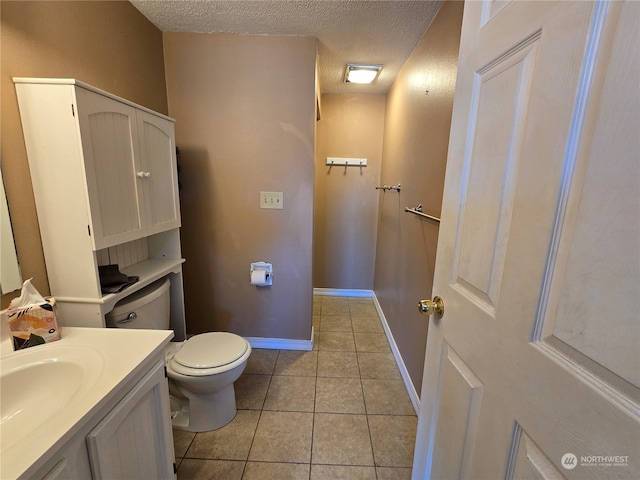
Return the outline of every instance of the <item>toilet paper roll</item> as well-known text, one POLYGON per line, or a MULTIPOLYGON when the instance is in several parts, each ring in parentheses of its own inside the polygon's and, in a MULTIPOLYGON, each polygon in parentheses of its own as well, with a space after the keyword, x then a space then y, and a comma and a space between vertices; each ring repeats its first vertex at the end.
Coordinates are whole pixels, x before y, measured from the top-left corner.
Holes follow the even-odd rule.
POLYGON ((266 270, 255 270, 251 272, 251 284, 254 285, 262 286, 266 286, 267 284, 268 275, 266 270))

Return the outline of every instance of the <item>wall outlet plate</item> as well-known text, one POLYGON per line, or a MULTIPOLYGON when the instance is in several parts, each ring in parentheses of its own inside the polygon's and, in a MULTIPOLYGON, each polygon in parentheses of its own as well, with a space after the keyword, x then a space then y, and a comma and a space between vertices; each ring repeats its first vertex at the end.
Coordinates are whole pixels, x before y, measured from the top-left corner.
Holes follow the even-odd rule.
POLYGON ((283 192, 264 192, 260 191, 260 209, 284 209, 283 200, 283 192))

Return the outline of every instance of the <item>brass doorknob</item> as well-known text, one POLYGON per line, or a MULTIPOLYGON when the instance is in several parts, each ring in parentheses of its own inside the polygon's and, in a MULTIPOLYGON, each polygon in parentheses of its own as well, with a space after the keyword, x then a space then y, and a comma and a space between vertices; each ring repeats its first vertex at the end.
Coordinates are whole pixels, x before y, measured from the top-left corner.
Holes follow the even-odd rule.
POLYGON ((444 311, 444 303, 441 297, 436 296, 431 300, 421 300, 418 305, 419 309, 419 312, 428 315, 436 314, 434 315, 438 318, 442 318, 444 311))

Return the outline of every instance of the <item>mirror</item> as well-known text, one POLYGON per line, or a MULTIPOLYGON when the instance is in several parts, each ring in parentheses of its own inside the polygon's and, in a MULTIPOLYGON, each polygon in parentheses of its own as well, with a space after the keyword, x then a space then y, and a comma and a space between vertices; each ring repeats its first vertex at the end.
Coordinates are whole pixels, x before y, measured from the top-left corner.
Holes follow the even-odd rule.
POLYGON ((11 292, 20 289, 22 285, 22 281, 17 257, 12 228, 1 170, 0 168, 0 262, 0 293, 2 294, 11 292))

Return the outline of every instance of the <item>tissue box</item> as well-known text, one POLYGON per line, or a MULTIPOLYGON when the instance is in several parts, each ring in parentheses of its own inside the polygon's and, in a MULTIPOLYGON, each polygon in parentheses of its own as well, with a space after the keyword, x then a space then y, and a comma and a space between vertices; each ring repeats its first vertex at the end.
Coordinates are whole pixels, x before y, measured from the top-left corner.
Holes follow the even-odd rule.
POLYGON ((14 350, 18 350, 33 346, 55 341, 60 339, 60 331, 56 316, 55 299, 47 298, 44 303, 16 308, 9 308, 6 313, 14 350))

